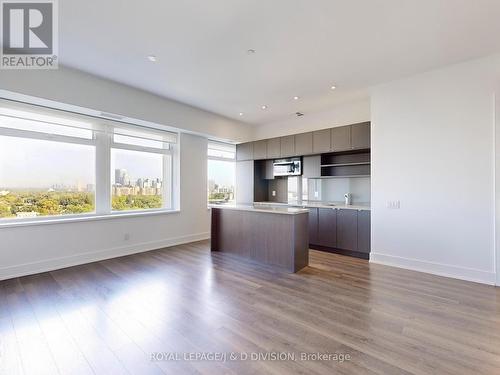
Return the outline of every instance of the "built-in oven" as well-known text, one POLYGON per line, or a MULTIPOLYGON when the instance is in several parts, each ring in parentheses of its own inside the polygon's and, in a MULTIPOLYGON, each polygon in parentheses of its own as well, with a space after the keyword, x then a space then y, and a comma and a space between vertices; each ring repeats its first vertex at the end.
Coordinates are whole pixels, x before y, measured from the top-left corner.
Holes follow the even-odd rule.
POLYGON ((293 157, 295 158, 277 159, 273 161, 273 176, 300 176, 302 173, 302 162, 300 157, 293 157))

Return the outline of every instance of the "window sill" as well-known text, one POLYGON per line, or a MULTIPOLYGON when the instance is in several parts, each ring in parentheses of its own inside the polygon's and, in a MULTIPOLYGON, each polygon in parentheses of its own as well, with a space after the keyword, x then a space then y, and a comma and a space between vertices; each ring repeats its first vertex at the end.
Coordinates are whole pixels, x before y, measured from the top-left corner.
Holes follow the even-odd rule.
POLYGON ((125 218, 132 218, 149 216, 164 215, 180 213, 180 209, 174 209, 172 210, 139 211, 131 212, 116 213, 101 215, 95 215, 79 216, 65 217, 49 218, 37 220, 17 221, 11 221, 3 223, 0 222, 0 230, 4 228, 45 225, 54 224, 63 224, 79 222, 97 221, 104 220, 109 220, 125 218))

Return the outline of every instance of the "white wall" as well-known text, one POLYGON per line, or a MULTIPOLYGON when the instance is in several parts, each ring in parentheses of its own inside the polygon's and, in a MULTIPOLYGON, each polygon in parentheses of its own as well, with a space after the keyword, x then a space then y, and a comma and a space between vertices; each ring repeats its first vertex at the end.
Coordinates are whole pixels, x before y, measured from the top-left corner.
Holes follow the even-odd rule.
POLYGON ((236 191, 236 204, 252 204, 254 200, 254 165, 253 161, 241 161, 236 163, 235 181, 236 191))
POLYGON ((291 116, 288 120, 256 126, 253 135, 253 139, 263 139, 306 132, 339 126, 368 121, 370 120, 370 102, 367 97, 366 99, 359 100, 338 105, 330 110, 314 113, 306 113, 303 117, 291 116))
POLYGON ((376 87, 372 91, 371 105, 372 129, 372 261, 454 277, 488 283, 495 282, 494 238, 494 94, 500 73, 500 55, 457 65, 376 87), (391 200, 401 200, 401 209, 388 209, 386 203, 391 200))
POLYGON ((500 80, 497 85, 496 96, 495 94, 496 103, 495 120, 496 124, 495 129, 495 201, 495 228, 496 250, 496 285, 500 285, 500 80))
POLYGON ((182 134, 180 140, 180 204, 181 212, 129 218, 116 218, 103 220, 7 228, 0 228, 0 280, 22 275, 50 270, 64 267, 137 252, 165 247, 170 245, 209 238, 209 214, 206 197, 207 171, 206 139, 198 136, 182 134), (127 242, 124 238, 126 232, 131 237, 127 242))
POLYGON ((242 141, 249 140, 253 134, 252 126, 230 119, 140 90, 69 68, 61 67, 57 70, 3 70, 0 74, 0 89, 90 109, 170 126, 225 140, 242 141))

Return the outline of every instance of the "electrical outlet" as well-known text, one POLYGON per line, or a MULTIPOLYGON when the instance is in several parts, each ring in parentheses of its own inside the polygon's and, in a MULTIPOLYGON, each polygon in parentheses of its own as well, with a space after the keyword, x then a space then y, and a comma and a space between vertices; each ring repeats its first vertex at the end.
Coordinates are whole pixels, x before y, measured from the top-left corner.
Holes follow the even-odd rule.
POLYGON ((319 198, 319 192, 317 191, 314 192, 314 197, 317 198, 319 198))
POLYGON ((130 234, 129 233, 125 233, 124 236, 124 241, 126 241, 130 240, 130 234))
POLYGON ((394 200, 396 201, 387 201, 387 208, 390 209, 400 209, 400 201, 398 200, 394 200))
POLYGON ((272 196, 275 197, 276 195, 276 191, 274 190, 272 190, 272 196))

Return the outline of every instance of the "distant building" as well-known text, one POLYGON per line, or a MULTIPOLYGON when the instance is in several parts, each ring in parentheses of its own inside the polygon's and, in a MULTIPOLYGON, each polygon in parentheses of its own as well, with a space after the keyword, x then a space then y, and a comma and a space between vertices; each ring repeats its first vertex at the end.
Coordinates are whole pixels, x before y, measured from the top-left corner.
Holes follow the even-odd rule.
POLYGON ((0 192, 0 196, 5 196, 9 194, 11 192, 6 190, 1 190, 0 192))
POLYGON ((125 183, 127 178, 129 179, 128 175, 127 170, 123 169, 115 169, 115 184, 119 184, 123 186, 127 185, 129 185, 125 183))

